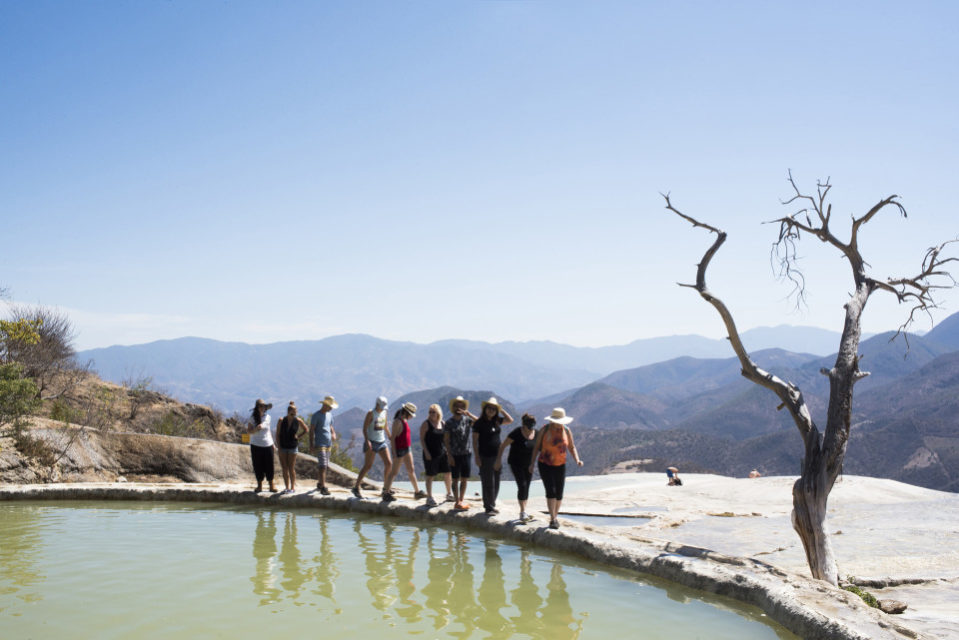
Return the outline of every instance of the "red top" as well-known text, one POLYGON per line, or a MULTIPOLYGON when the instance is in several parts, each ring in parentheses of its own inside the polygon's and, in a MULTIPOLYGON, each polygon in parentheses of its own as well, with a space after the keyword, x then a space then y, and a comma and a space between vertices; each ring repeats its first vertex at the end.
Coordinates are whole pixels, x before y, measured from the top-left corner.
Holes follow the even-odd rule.
POLYGON ((396 436, 394 442, 396 449, 409 449, 411 446, 411 431, 407 420, 403 420, 403 430, 400 434, 396 436))

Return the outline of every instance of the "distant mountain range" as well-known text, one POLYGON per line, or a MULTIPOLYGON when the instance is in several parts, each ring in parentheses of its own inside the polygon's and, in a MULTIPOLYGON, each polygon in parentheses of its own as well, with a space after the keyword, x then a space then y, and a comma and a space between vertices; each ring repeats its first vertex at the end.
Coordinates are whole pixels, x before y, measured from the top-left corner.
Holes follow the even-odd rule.
MULTIPOLYGON (((150 376, 157 387, 183 401, 210 404, 228 412, 246 410, 258 396, 276 402, 294 400, 301 406, 332 392, 344 406, 365 406, 378 395, 396 396, 413 391, 449 385, 466 389, 493 388, 516 401, 528 400, 584 385, 615 371, 684 356, 700 358, 725 358, 730 354, 728 341, 693 335, 638 340, 626 345, 596 348, 576 347, 546 341, 489 343, 463 340, 447 340, 424 345, 353 334, 337 336, 315 341, 297 341, 259 345, 194 338, 183 338, 130 346, 116 346, 80 352, 80 359, 91 360, 102 378, 116 382, 150 376)), ((784 326, 754 329, 742 335, 749 349, 780 348, 823 355, 835 350, 840 334, 816 328, 784 326)))
MULTIPOLYGON (((547 342, 494 344, 468 341, 443 341, 426 345, 380 340, 369 336, 347 335, 316 341, 252 345, 190 338, 83 352, 80 357, 92 359, 102 376, 113 381, 151 375, 157 386, 182 400, 215 405, 227 411, 248 412, 256 396, 281 404, 293 399, 308 414, 326 393, 334 393, 343 407, 335 414, 344 445, 359 432, 364 416, 378 394, 388 395, 393 407, 410 400, 421 409, 413 425, 417 431, 429 404, 436 402, 446 410, 450 398, 464 394, 474 405, 495 394, 517 418, 526 410, 541 419, 556 405, 577 418, 573 426, 587 466, 577 472, 596 474, 622 470, 661 470, 670 463, 686 470, 741 475, 756 467, 764 474, 797 474, 802 443, 787 412, 777 412, 775 395, 744 380, 727 341, 688 336, 642 340, 618 347, 580 348, 547 342)), ((891 332, 861 341, 862 368, 872 374, 857 384, 851 438, 845 465, 846 472, 901 480, 932 488, 959 491, 959 317, 956 313, 923 336, 913 335, 890 342, 891 332)), ((819 369, 833 365, 839 334, 796 326, 748 331, 743 336, 757 364, 800 386, 817 422, 823 426, 829 384, 819 369)), ((358 461, 360 453, 357 445, 351 452, 358 461)))

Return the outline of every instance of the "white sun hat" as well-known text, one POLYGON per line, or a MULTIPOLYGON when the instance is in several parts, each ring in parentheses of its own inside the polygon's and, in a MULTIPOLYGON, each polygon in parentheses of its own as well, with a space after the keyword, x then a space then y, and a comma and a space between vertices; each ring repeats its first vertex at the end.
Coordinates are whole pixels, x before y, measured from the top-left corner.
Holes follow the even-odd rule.
POLYGON ((544 419, 546 422, 550 422, 562 425, 567 425, 573 421, 573 418, 566 415, 565 409, 561 408, 554 408, 549 416, 544 419))

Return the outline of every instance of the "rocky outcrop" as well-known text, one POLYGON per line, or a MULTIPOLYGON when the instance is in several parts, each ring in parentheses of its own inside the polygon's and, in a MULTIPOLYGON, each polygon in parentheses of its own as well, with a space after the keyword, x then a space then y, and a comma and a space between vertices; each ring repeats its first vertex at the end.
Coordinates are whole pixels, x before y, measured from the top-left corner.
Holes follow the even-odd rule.
MULTIPOLYGON (((48 420, 37 419, 28 434, 44 452, 42 456, 32 458, 21 454, 10 439, 0 446, 0 482, 11 483, 64 482, 112 482, 122 478, 129 481, 154 482, 254 482, 249 446, 201 439, 137 433, 126 433, 68 426, 48 420)), ((308 481, 316 478, 316 458, 301 453, 297 459, 297 476, 308 481)), ((356 474, 337 465, 331 465, 327 479, 333 485, 352 486, 356 474)), ((276 465, 276 481, 282 484, 278 460, 276 465)), ((364 483, 365 488, 376 488, 375 483, 364 483)))

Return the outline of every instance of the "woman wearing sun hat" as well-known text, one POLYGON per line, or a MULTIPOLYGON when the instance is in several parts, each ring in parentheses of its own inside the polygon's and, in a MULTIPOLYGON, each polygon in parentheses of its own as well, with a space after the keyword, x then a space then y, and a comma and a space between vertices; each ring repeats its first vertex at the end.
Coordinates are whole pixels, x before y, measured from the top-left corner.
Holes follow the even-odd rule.
MULTIPOLYGON (((545 418, 546 425, 539 432, 533 451, 533 459, 538 458, 538 467, 545 491, 550 520, 549 528, 559 529, 558 514, 562 501, 565 482, 567 452, 571 453, 578 467, 583 465, 575 446, 572 434, 567 425, 574 419, 567 416, 564 408, 554 408, 549 416, 545 418)), ((531 474, 533 467, 532 462, 529 468, 531 474)))
POLYGON ((382 498, 387 501, 395 500, 391 489, 393 481, 398 474, 401 466, 405 466, 414 491, 414 499, 420 499, 425 498, 427 494, 419 489, 411 450, 412 444, 412 436, 408 421, 416 416, 417 406, 411 402, 405 402, 394 416, 391 441, 393 445, 394 463, 392 471, 384 481, 382 498))
POLYGON ((500 483, 500 471, 496 467, 496 461, 500 446, 502 426, 512 423, 513 419, 502 407, 494 396, 483 402, 480 416, 474 423, 472 427, 472 442, 476 464, 480 472, 484 510, 487 515, 494 515, 498 513, 496 506, 500 483))
POLYGON ((250 445, 252 464, 257 483, 256 492, 262 491, 262 484, 265 477, 268 481, 270 491, 275 492, 274 475, 274 443, 273 432, 271 428, 271 418, 267 412, 273 405, 265 402, 261 399, 257 399, 246 431, 250 434, 250 445))
POLYGON ((444 444, 446 449, 452 477, 452 486, 454 498, 454 510, 461 511, 467 510, 469 506, 465 499, 468 480, 470 473, 471 442, 470 437, 472 424, 478 418, 468 411, 469 402, 460 395, 451 400, 449 405, 452 415, 445 423, 444 436, 444 444))

